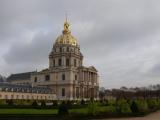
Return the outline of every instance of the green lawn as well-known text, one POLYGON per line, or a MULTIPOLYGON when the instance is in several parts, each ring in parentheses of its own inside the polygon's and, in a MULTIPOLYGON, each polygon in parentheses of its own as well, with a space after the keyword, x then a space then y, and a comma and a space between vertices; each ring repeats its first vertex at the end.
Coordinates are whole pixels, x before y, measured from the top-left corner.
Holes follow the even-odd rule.
POLYGON ((0 114, 33 114, 31 115, 36 114, 43 114, 41 115, 46 114, 46 115, 49 114, 50 115, 57 114, 58 110, 56 109, 0 109, 0 114))
MULTIPOLYGON (((17 114, 19 115, 24 114, 28 114, 35 115, 33 114, 37 115, 35 114, 44 115, 54 115, 58 113, 58 109, 41 109, 27 108, 29 109, 21 108, 11 108, 13 109, 5 108, 0 108, 0 115, 5 114, 17 114)), ((86 107, 82 108, 79 108, 69 109, 69 113, 78 114, 88 114, 88 108, 86 107)), ((115 108, 111 106, 98 106, 96 109, 100 112, 113 112, 113 113, 115 112, 115 108)))
POLYGON ((80 108, 78 109, 71 109, 70 108, 69 113, 82 114, 87 114, 88 113, 88 109, 86 108, 80 108))

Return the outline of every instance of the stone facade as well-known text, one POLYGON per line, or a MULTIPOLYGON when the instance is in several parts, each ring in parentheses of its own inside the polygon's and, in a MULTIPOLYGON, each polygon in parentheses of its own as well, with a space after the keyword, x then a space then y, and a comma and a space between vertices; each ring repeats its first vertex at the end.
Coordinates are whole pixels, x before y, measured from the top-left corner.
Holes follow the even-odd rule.
POLYGON ((16 99, 27 100, 56 100, 56 96, 52 91, 50 88, 44 87, 33 87, 29 85, 18 85, 10 83, 0 83, 0 99, 14 99, 18 100, 16 99))
POLYGON ((97 70, 93 66, 87 67, 83 66, 83 56, 80 50, 80 47, 76 39, 71 35, 71 31, 69 29, 69 23, 66 21, 64 24, 64 30, 62 31, 62 35, 61 35, 57 38, 49 55, 49 67, 39 72, 35 72, 31 73, 30 78, 30 83, 34 86, 42 86, 46 87, 46 86, 52 89, 53 93, 57 95, 57 99, 60 100, 69 100, 94 99, 98 99, 99 87, 99 82, 97 70))

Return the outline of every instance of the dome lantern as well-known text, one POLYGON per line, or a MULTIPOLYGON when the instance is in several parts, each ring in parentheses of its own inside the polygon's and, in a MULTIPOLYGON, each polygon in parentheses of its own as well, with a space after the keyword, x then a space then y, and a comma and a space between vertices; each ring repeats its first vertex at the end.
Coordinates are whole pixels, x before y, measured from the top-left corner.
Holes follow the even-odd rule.
POLYGON ((71 31, 69 30, 69 26, 70 26, 66 18, 66 21, 64 23, 64 30, 62 31, 62 35, 59 36, 56 40, 55 45, 67 45, 78 46, 77 40, 71 35, 71 31))

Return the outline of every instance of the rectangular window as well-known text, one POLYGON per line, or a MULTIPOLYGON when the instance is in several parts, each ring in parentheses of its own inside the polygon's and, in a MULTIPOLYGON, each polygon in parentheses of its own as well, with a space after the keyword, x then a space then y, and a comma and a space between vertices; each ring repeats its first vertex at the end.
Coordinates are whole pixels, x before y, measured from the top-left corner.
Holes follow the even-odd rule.
POLYGON ((69 52, 69 47, 67 47, 67 52, 69 52))
POLYGON ((65 74, 62 74, 62 80, 65 80, 65 74))
POLYGON ((77 65, 77 62, 75 58, 74 60, 74 67, 78 66, 77 65))
POLYGON ((55 67, 55 58, 53 61, 53 67, 55 67))
POLYGON ((34 82, 37 82, 37 77, 35 77, 34 82))
POLYGON ((87 98, 87 88, 85 86, 84 91, 84 97, 87 98))
POLYGON ((59 51, 60 49, 60 52, 62 52, 62 48, 60 47, 59 51))
POLYGON ((79 98, 79 89, 80 88, 76 87, 76 97, 79 98))
POLYGON ((11 95, 11 99, 15 98, 14 97, 14 95, 11 95))
POLYGON ((29 99, 29 95, 27 95, 27 99, 29 99))
POLYGON ((69 66, 69 59, 67 57, 66 62, 66 66, 69 66))
POLYGON ((60 67, 62 64, 62 63, 61 59, 59 59, 58 64, 60 67))
POLYGON ((48 75, 45 76, 45 81, 49 81, 50 80, 50 76, 48 75))
POLYGON ((75 75, 75 80, 77 80, 77 75, 75 75))
POLYGON ((62 96, 65 96, 65 88, 62 88, 62 96))
POLYGON ((8 97, 9 96, 5 95, 5 99, 8 99, 8 97))

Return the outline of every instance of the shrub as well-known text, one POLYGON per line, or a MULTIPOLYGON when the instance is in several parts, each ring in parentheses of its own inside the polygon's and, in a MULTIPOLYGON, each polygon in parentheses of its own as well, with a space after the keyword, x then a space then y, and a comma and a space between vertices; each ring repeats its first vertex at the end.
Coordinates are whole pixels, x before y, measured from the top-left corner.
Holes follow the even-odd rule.
POLYGON ((112 100, 107 100, 107 104, 110 106, 112 106, 116 105, 116 100, 110 99, 112 100))
POLYGON ((35 101, 37 100, 33 101, 32 105, 33 107, 37 107, 38 105, 37 101, 35 101))
POLYGON ((13 106, 14 104, 13 100, 6 100, 6 102, 9 106, 13 106))
POLYGON ((100 115, 101 113, 104 114, 109 113, 110 114, 114 114, 118 111, 116 111, 116 107, 114 106, 100 106, 99 109, 98 113, 99 111, 100 115))
POLYGON ((14 100, 14 103, 17 105, 23 106, 24 105, 30 105, 30 101, 29 100, 25 100, 17 99, 18 100, 14 100))
POLYGON ((131 113, 131 110, 129 105, 125 99, 121 99, 117 101, 117 112, 120 113, 127 114, 131 113))
POLYGON ((138 113, 139 112, 137 104, 135 101, 132 101, 130 108, 131 108, 132 113, 138 113))
POLYGON ((98 112, 98 108, 97 110, 98 106, 96 102, 91 102, 89 103, 87 109, 88 107, 88 113, 89 115, 93 115, 93 116, 97 114, 98 112))
POLYGON ((65 115, 69 114, 67 105, 66 105, 64 101, 63 101, 59 107, 58 114, 61 115, 65 115))
POLYGON ((156 99, 151 99, 147 100, 147 102, 149 109, 150 109, 154 110, 152 109, 158 109, 158 103, 156 99))
POLYGON ((66 104, 68 109, 69 108, 72 106, 72 101, 68 100, 66 104))
POLYGON ((158 109, 160 109, 160 99, 158 99, 157 102, 158 109))
POLYGON ((147 102, 145 101, 147 100, 137 100, 136 102, 138 107, 138 111, 141 113, 147 113, 149 111, 147 102))
POLYGON ((41 101, 41 107, 45 107, 46 105, 45 101, 43 101, 45 100, 41 101))
POLYGON ((6 105, 6 100, 1 99, 0 101, 0 105, 6 105))
POLYGON ((85 105, 85 102, 83 98, 81 101, 81 105, 85 105))
POLYGON ((53 106, 58 106, 58 101, 56 100, 53 101, 53 106))

